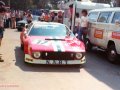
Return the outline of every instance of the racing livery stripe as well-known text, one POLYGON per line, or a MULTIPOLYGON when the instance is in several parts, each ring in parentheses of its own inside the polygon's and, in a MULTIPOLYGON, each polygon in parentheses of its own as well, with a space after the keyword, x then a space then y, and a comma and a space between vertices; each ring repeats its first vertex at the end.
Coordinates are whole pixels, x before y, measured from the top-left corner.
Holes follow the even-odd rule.
POLYGON ((63 41, 59 41, 59 44, 62 52, 66 51, 65 50, 63 43, 63 41))
POLYGON ((59 41, 52 41, 53 46, 54 50, 54 51, 59 52, 61 52, 61 48, 59 44, 59 41))
POLYGON ((60 46, 59 41, 56 41, 56 46, 58 50, 58 52, 61 52, 62 51, 60 46))
POLYGON ((54 51, 58 52, 56 51, 58 51, 55 41, 52 41, 52 44, 54 51))
MULTIPOLYGON (((56 43, 56 47, 57 45, 58 52, 62 52, 66 50, 65 49, 63 45, 62 41, 58 40, 59 41, 55 41, 56 43)), ((59 39, 59 37, 55 37, 55 39, 59 39)))

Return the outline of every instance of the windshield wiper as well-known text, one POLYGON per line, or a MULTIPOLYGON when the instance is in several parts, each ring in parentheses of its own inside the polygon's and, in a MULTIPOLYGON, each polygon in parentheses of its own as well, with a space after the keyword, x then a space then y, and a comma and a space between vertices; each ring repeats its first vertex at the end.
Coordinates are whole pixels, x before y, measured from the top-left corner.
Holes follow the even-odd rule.
POLYGON ((56 40, 61 41, 65 41, 65 39, 55 39, 57 38, 50 39, 46 38, 45 40, 56 40))

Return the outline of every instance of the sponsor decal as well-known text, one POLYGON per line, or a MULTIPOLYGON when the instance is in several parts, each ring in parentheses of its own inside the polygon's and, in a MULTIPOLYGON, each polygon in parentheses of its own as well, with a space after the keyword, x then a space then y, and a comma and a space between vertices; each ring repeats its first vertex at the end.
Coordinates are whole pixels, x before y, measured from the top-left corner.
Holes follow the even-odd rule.
POLYGON ((112 38, 116 39, 120 39, 120 32, 112 32, 112 38))
POLYGON ((96 29, 94 33, 94 37, 96 38, 103 39, 103 30, 98 30, 96 29))

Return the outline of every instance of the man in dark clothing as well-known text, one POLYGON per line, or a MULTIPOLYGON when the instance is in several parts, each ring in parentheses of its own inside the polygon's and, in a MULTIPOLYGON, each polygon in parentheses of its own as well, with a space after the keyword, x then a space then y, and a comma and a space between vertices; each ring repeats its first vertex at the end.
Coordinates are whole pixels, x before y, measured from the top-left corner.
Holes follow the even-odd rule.
MULTIPOLYGON (((4 27, 4 19, 6 10, 4 6, 5 5, 4 2, 0 1, 0 45, 1 47, 2 37, 3 39, 4 27)), ((1 59, 1 55, 0 57, 0 62, 4 62, 5 61, 1 59)))

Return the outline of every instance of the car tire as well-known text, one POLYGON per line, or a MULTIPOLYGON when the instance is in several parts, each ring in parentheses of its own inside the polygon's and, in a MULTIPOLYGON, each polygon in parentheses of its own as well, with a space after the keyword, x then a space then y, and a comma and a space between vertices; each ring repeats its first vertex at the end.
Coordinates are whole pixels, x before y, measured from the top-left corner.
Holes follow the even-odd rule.
POLYGON ((118 55, 114 44, 112 46, 111 44, 108 48, 107 54, 109 62, 113 63, 117 63, 117 59, 118 55))
POLYGON ((21 50, 24 50, 24 46, 25 45, 21 44, 21 50))
POLYGON ((91 43, 89 39, 87 39, 85 43, 86 52, 87 51, 91 51, 93 46, 91 43))

